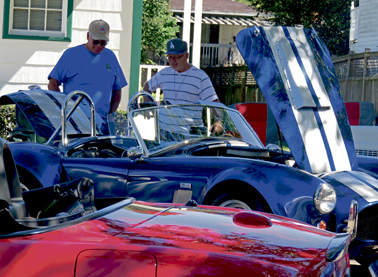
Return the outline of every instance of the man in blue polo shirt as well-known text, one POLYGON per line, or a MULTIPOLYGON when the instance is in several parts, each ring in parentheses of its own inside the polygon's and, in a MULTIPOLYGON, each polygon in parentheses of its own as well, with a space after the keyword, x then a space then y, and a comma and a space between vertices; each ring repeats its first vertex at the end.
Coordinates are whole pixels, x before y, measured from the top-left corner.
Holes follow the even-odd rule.
POLYGON ((90 25, 87 34, 87 43, 68 49, 63 54, 58 62, 51 72, 48 77, 49 81, 48 90, 60 91, 59 86, 63 83, 63 92, 67 94, 73 91, 78 90, 86 92, 94 102, 96 111, 107 123, 107 115, 116 111, 121 100, 121 89, 127 85, 127 83, 119 63, 114 53, 109 49, 105 48, 109 40, 109 24, 102 20, 95 20, 90 25))

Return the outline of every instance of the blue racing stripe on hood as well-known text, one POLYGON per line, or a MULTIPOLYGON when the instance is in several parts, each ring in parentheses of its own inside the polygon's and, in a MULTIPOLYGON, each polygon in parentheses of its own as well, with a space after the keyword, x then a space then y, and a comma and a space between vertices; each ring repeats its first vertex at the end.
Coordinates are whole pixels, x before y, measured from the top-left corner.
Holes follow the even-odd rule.
POLYGON ((356 157, 349 124, 344 119, 346 112, 341 97, 338 92, 339 88, 333 66, 330 62, 329 53, 323 42, 318 38, 316 33, 305 29, 289 27, 253 27, 243 30, 237 35, 236 42, 239 49, 264 96, 282 132, 299 167, 313 173, 356 169, 356 157))
POLYGON ((295 55, 295 57, 301 69, 306 81, 308 87, 314 102, 315 102, 317 107, 318 107, 322 106, 320 105, 318 97, 317 97, 309 77, 306 71, 300 56, 297 48, 295 44, 288 31, 287 27, 283 27, 283 30, 286 37, 290 44, 291 48, 295 55))
POLYGON ((345 106, 343 101, 339 93, 340 87, 334 66, 332 58, 324 42, 316 34, 315 30, 304 29, 310 46, 315 50, 314 52, 315 58, 318 62, 318 67, 323 83, 327 89, 329 98, 332 104, 336 119, 340 128, 345 146, 346 147, 350 163, 353 170, 357 170, 358 164, 357 157, 356 157, 352 134, 345 106))
MULTIPOLYGON (((283 27, 284 33, 289 42, 292 49, 295 55, 297 61, 301 69, 306 81, 308 87, 312 97, 317 107, 321 107, 318 97, 317 97, 309 77, 304 66, 302 61, 295 44, 288 31, 287 27, 283 27)), ((332 171, 336 170, 331 151, 330 146, 327 139, 322 121, 317 110, 313 109, 314 114, 322 137, 330 165, 332 171)))
POLYGON ((236 38, 236 42, 240 52, 241 53, 265 98, 275 119, 279 125, 281 130, 289 129, 291 131, 284 134, 286 141, 292 141, 296 142, 290 148, 300 168, 311 168, 307 155, 303 154, 306 152, 299 129, 298 125, 291 124, 295 117, 291 108, 289 97, 285 90, 285 87, 281 78, 279 70, 271 48, 269 46, 269 42, 264 29, 256 27, 251 27, 239 32, 236 38))

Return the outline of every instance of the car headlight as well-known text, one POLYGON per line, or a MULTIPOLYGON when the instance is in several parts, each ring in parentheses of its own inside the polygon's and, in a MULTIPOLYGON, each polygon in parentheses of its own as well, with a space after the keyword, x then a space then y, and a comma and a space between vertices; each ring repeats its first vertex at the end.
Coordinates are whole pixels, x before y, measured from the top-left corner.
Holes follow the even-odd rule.
POLYGON ((315 206, 320 213, 323 214, 327 214, 331 212, 334 208, 336 204, 336 193, 334 189, 330 184, 324 183, 319 186, 319 187, 316 191, 314 197, 314 202, 315 206))

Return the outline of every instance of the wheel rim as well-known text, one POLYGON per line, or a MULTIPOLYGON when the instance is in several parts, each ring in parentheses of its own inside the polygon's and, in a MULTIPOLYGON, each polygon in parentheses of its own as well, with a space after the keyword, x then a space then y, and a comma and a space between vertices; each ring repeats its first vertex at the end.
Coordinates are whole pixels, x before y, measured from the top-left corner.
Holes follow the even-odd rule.
POLYGON ((220 207, 224 207, 235 208, 247 210, 252 210, 247 204, 239 200, 233 199, 232 200, 228 200, 224 202, 219 205, 220 207))
POLYGON ((29 191, 28 187, 21 183, 20 182, 20 187, 22 192, 29 191))

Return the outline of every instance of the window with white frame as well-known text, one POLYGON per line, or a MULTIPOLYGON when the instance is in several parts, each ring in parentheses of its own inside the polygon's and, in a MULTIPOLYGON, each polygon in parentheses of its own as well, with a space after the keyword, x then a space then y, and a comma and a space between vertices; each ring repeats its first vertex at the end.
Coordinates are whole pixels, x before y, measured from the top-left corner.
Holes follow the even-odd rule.
POLYGON ((67 31, 68 27, 68 16, 72 11, 68 11, 70 6, 72 10, 72 4, 73 0, 8 0, 8 16, 4 18, 8 26, 5 36, 13 37, 16 36, 27 36, 33 38, 47 38, 51 39, 56 38, 66 38, 69 36, 67 31))

